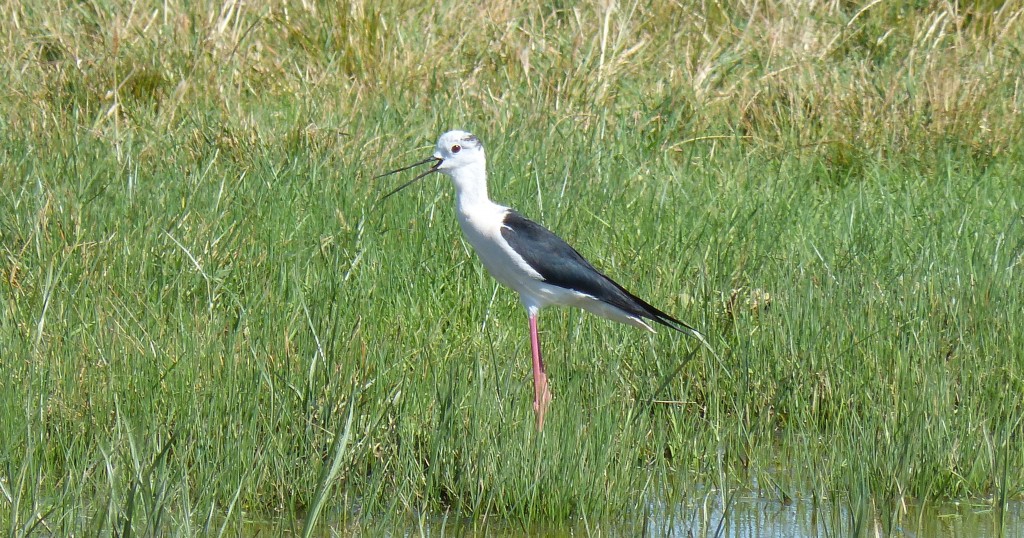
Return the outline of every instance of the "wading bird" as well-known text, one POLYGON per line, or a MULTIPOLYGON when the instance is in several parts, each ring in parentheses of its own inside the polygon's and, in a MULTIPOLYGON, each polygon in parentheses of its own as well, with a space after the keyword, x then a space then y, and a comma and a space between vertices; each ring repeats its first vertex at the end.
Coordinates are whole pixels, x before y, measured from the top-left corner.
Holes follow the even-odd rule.
POLYGON ((518 292, 528 315, 532 354, 535 395, 533 404, 538 430, 543 428, 544 416, 551 398, 538 338, 538 314, 541 308, 552 305, 574 306, 612 320, 654 332, 648 320, 691 335, 707 345, 702 335, 691 326, 648 304, 596 269, 565 241, 544 227, 524 217, 514 210, 491 201, 488 196, 485 152, 481 141, 471 133, 455 130, 441 135, 430 158, 378 176, 382 177, 430 163, 430 168, 383 196, 382 201, 429 174, 439 172, 449 177, 456 188, 456 212, 461 229, 486 268, 496 280, 518 292))

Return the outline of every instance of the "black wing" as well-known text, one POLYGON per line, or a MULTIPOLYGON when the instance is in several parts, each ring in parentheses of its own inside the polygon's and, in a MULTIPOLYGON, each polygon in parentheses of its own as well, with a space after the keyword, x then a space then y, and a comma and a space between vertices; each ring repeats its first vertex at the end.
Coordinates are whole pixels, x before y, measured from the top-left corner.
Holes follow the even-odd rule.
POLYGON ((509 210, 503 219, 502 236, 519 255, 549 284, 585 293, 633 315, 651 320, 681 332, 698 332, 689 325, 648 304, 596 269, 572 247, 559 237, 541 225, 526 218, 513 210, 509 210))

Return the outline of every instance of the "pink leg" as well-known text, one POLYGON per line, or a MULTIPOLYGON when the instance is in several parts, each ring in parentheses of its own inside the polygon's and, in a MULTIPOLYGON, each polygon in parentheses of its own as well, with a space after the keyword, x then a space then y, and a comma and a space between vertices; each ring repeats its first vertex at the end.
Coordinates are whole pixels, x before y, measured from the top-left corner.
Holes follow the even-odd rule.
POLYGON ((547 379, 541 355, 538 333, 537 322, 537 315, 532 313, 529 317, 530 332, 533 361, 533 370, 535 390, 534 410, 536 414, 538 431, 543 429, 544 416, 548 405, 552 398, 551 392, 549 391, 547 379))

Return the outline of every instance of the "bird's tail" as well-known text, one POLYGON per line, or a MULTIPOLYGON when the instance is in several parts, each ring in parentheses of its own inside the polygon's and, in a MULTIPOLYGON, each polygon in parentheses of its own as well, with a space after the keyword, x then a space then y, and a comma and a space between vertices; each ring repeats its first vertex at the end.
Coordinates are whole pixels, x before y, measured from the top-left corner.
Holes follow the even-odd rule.
POLYGON ((652 314, 651 319, 665 326, 682 333, 690 335, 699 341, 703 347, 707 349, 720 363, 720 358, 706 339, 705 335, 692 326, 665 313, 651 306, 652 314))

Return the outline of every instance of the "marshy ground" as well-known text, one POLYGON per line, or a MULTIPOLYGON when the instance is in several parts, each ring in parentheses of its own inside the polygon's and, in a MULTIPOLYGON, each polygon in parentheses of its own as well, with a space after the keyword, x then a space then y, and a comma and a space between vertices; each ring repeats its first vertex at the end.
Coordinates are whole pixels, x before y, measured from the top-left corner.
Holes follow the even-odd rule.
POLYGON ((1024 71, 1024 8, 1014 3, 826 2, 641 3, 523 6, 516 2, 95 2, 0 2, 0 56, 5 80, 0 102, 0 523, 7 535, 230 535, 270 520, 272 532, 443 529, 449 519, 471 530, 569 529, 615 533, 624 520, 642 526, 657 512, 708 523, 697 531, 714 536, 735 499, 831 510, 822 534, 893 534, 930 528, 916 507, 962 503, 995 513, 994 537, 1019 516, 1024 480, 1024 220, 1024 71), (376 205, 394 183, 374 182, 373 175, 422 157, 440 132, 470 129, 487 144, 492 196, 556 231, 613 278, 707 334, 718 358, 676 333, 649 334, 567 309, 544 313, 545 357, 555 394, 542 436, 534 430, 526 318, 511 292, 498 288, 469 250, 453 218, 451 186, 439 176, 376 205))

